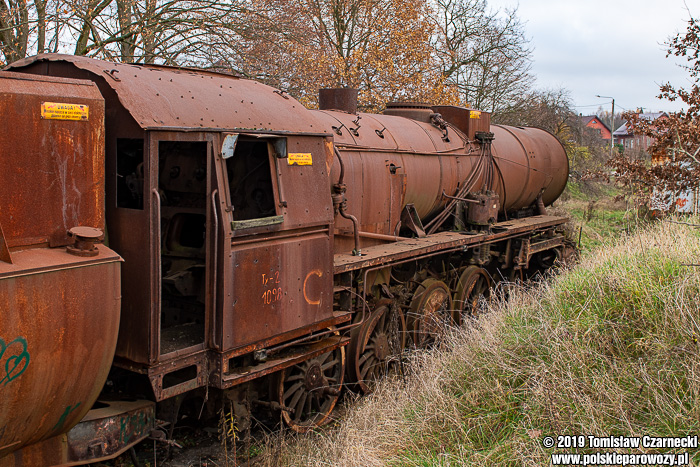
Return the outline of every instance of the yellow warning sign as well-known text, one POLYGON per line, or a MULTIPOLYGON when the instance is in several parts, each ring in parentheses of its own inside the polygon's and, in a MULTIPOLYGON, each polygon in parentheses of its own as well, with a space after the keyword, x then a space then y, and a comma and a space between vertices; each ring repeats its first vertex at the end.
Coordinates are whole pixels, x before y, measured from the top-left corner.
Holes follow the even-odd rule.
POLYGON ((288 153, 288 165, 312 165, 312 155, 309 153, 288 153))
POLYGON ((481 112, 479 111, 472 111, 474 110, 470 111, 470 118, 473 119, 480 119, 481 112))
POLYGON ((89 106, 81 104, 58 103, 52 102, 43 102, 41 105, 41 118, 46 119, 82 121, 87 121, 89 114, 89 106))

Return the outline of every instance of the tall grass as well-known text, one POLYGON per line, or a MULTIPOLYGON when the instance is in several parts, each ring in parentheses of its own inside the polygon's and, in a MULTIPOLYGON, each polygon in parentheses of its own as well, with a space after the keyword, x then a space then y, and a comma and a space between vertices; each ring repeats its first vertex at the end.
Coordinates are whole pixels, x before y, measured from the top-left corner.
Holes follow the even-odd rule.
POLYGON ((561 451, 542 447, 543 436, 570 435, 682 436, 700 434, 700 345, 697 340, 700 333, 700 232, 690 226, 663 223, 585 255, 579 265, 532 288, 513 289, 508 302, 495 303, 491 312, 471 327, 449 332, 440 348, 413 356, 406 377, 381 383, 375 393, 353 404, 335 427, 305 436, 271 438, 258 465, 361 466, 550 465, 550 454, 561 451))

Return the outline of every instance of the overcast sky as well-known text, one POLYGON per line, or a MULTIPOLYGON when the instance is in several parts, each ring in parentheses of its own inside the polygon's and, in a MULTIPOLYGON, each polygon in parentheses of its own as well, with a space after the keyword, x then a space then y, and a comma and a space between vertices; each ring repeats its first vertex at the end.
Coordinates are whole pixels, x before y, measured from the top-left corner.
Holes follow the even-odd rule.
POLYGON ((686 3, 694 17, 700 15, 700 1, 694 0, 613 0, 486 0, 491 9, 518 8, 518 16, 525 24, 526 35, 531 39, 534 60, 532 71, 537 79, 537 87, 553 89, 562 87, 569 90, 577 111, 585 115, 595 113, 599 106, 610 110, 610 99, 597 98, 596 94, 614 97, 616 114, 619 110, 633 110, 641 106, 646 111, 671 111, 680 109, 679 103, 656 99, 660 84, 668 81, 675 85, 688 86, 688 74, 678 67, 675 57, 666 58, 663 43, 677 32, 684 32, 689 17, 686 3))

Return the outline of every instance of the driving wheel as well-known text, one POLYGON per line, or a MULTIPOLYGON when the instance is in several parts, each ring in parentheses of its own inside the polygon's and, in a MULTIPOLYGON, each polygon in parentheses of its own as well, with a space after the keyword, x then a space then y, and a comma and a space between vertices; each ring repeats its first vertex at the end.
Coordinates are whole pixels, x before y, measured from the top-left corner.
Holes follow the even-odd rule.
POLYGON ((444 282, 434 279, 427 279, 421 283, 414 293, 410 306, 409 317, 409 328, 411 332, 414 344, 418 347, 430 346, 443 328, 453 322, 450 310, 451 300, 450 290, 444 282))
POLYGON ((348 349, 349 362, 348 367, 348 377, 355 382, 364 393, 370 392, 375 383, 385 375, 397 371, 400 364, 401 353, 406 345, 406 325, 404 316, 398 307, 391 307, 391 301, 383 299, 353 337, 348 349))
POLYGON ((452 299, 453 319, 458 324, 464 323, 467 319, 477 317, 483 310, 490 301, 491 280, 487 272, 482 268, 475 266, 469 266, 464 270, 460 276, 452 299))
POLYGON ((341 347, 334 350, 292 366, 280 372, 277 381, 277 398, 280 405, 284 422, 292 429, 297 432, 305 432, 327 423, 339 397, 343 379, 345 360, 345 349, 341 347))

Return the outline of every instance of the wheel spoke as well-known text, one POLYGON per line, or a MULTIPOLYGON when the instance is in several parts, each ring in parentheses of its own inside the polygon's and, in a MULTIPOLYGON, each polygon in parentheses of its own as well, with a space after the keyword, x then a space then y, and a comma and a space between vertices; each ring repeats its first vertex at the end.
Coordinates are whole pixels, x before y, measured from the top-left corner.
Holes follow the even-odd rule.
POLYGON ((295 418, 297 418, 296 416, 299 412, 299 408, 298 406, 300 401, 304 399, 303 398, 302 396, 306 393, 303 389, 295 393, 290 403, 287 407, 292 408, 295 410, 295 418))
POLYGON ((284 393, 283 398, 283 400, 287 400, 289 397, 300 389, 301 389, 304 384, 303 382, 298 382, 294 384, 284 393))
POLYGON ((327 361, 327 360, 333 356, 333 352, 329 352, 323 355, 322 356, 320 363, 321 361, 321 365, 322 364, 327 361))
POLYGON ((374 353, 370 352, 367 352, 362 355, 363 356, 359 359, 358 363, 361 367, 367 359, 374 353))
POLYGON ((304 415, 304 408, 309 394, 305 392, 301 395, 304 397, 300 397, 294 407, 295 411, 294 416, 295 421, 300 422, 304 415))
POLYGON ((312 396, 310 405, 309 410, 310 413, 314 411, 314 410, 317 412, 321 412, 321 405, 320 400, 322 400, 318 397, 312 396))
POLYGON ((313 394, 309 393, 308 392, 304 402, 302 406, 301 415, 305 418, 311 410, 311 406, 313 398, 313 394))
POLYGON ((321 367, 324 372, 328 369, 331 368, 339 363, 339 360, 337 359, 332 360, 332 361, 324 363, 321 367))
POLYGON ((385 324, 387 321, 388 310, 385 310, 380 318, 373 331, 378 329, 383 331, 385 324))
POLYGON ((361 369, 361 375, 360 375, 362 379, 366 379, 365 378, 369 370, 378 363, 379 360, 373 355, 372 355, 370 359, 369 358, 367 362, 361 369))

